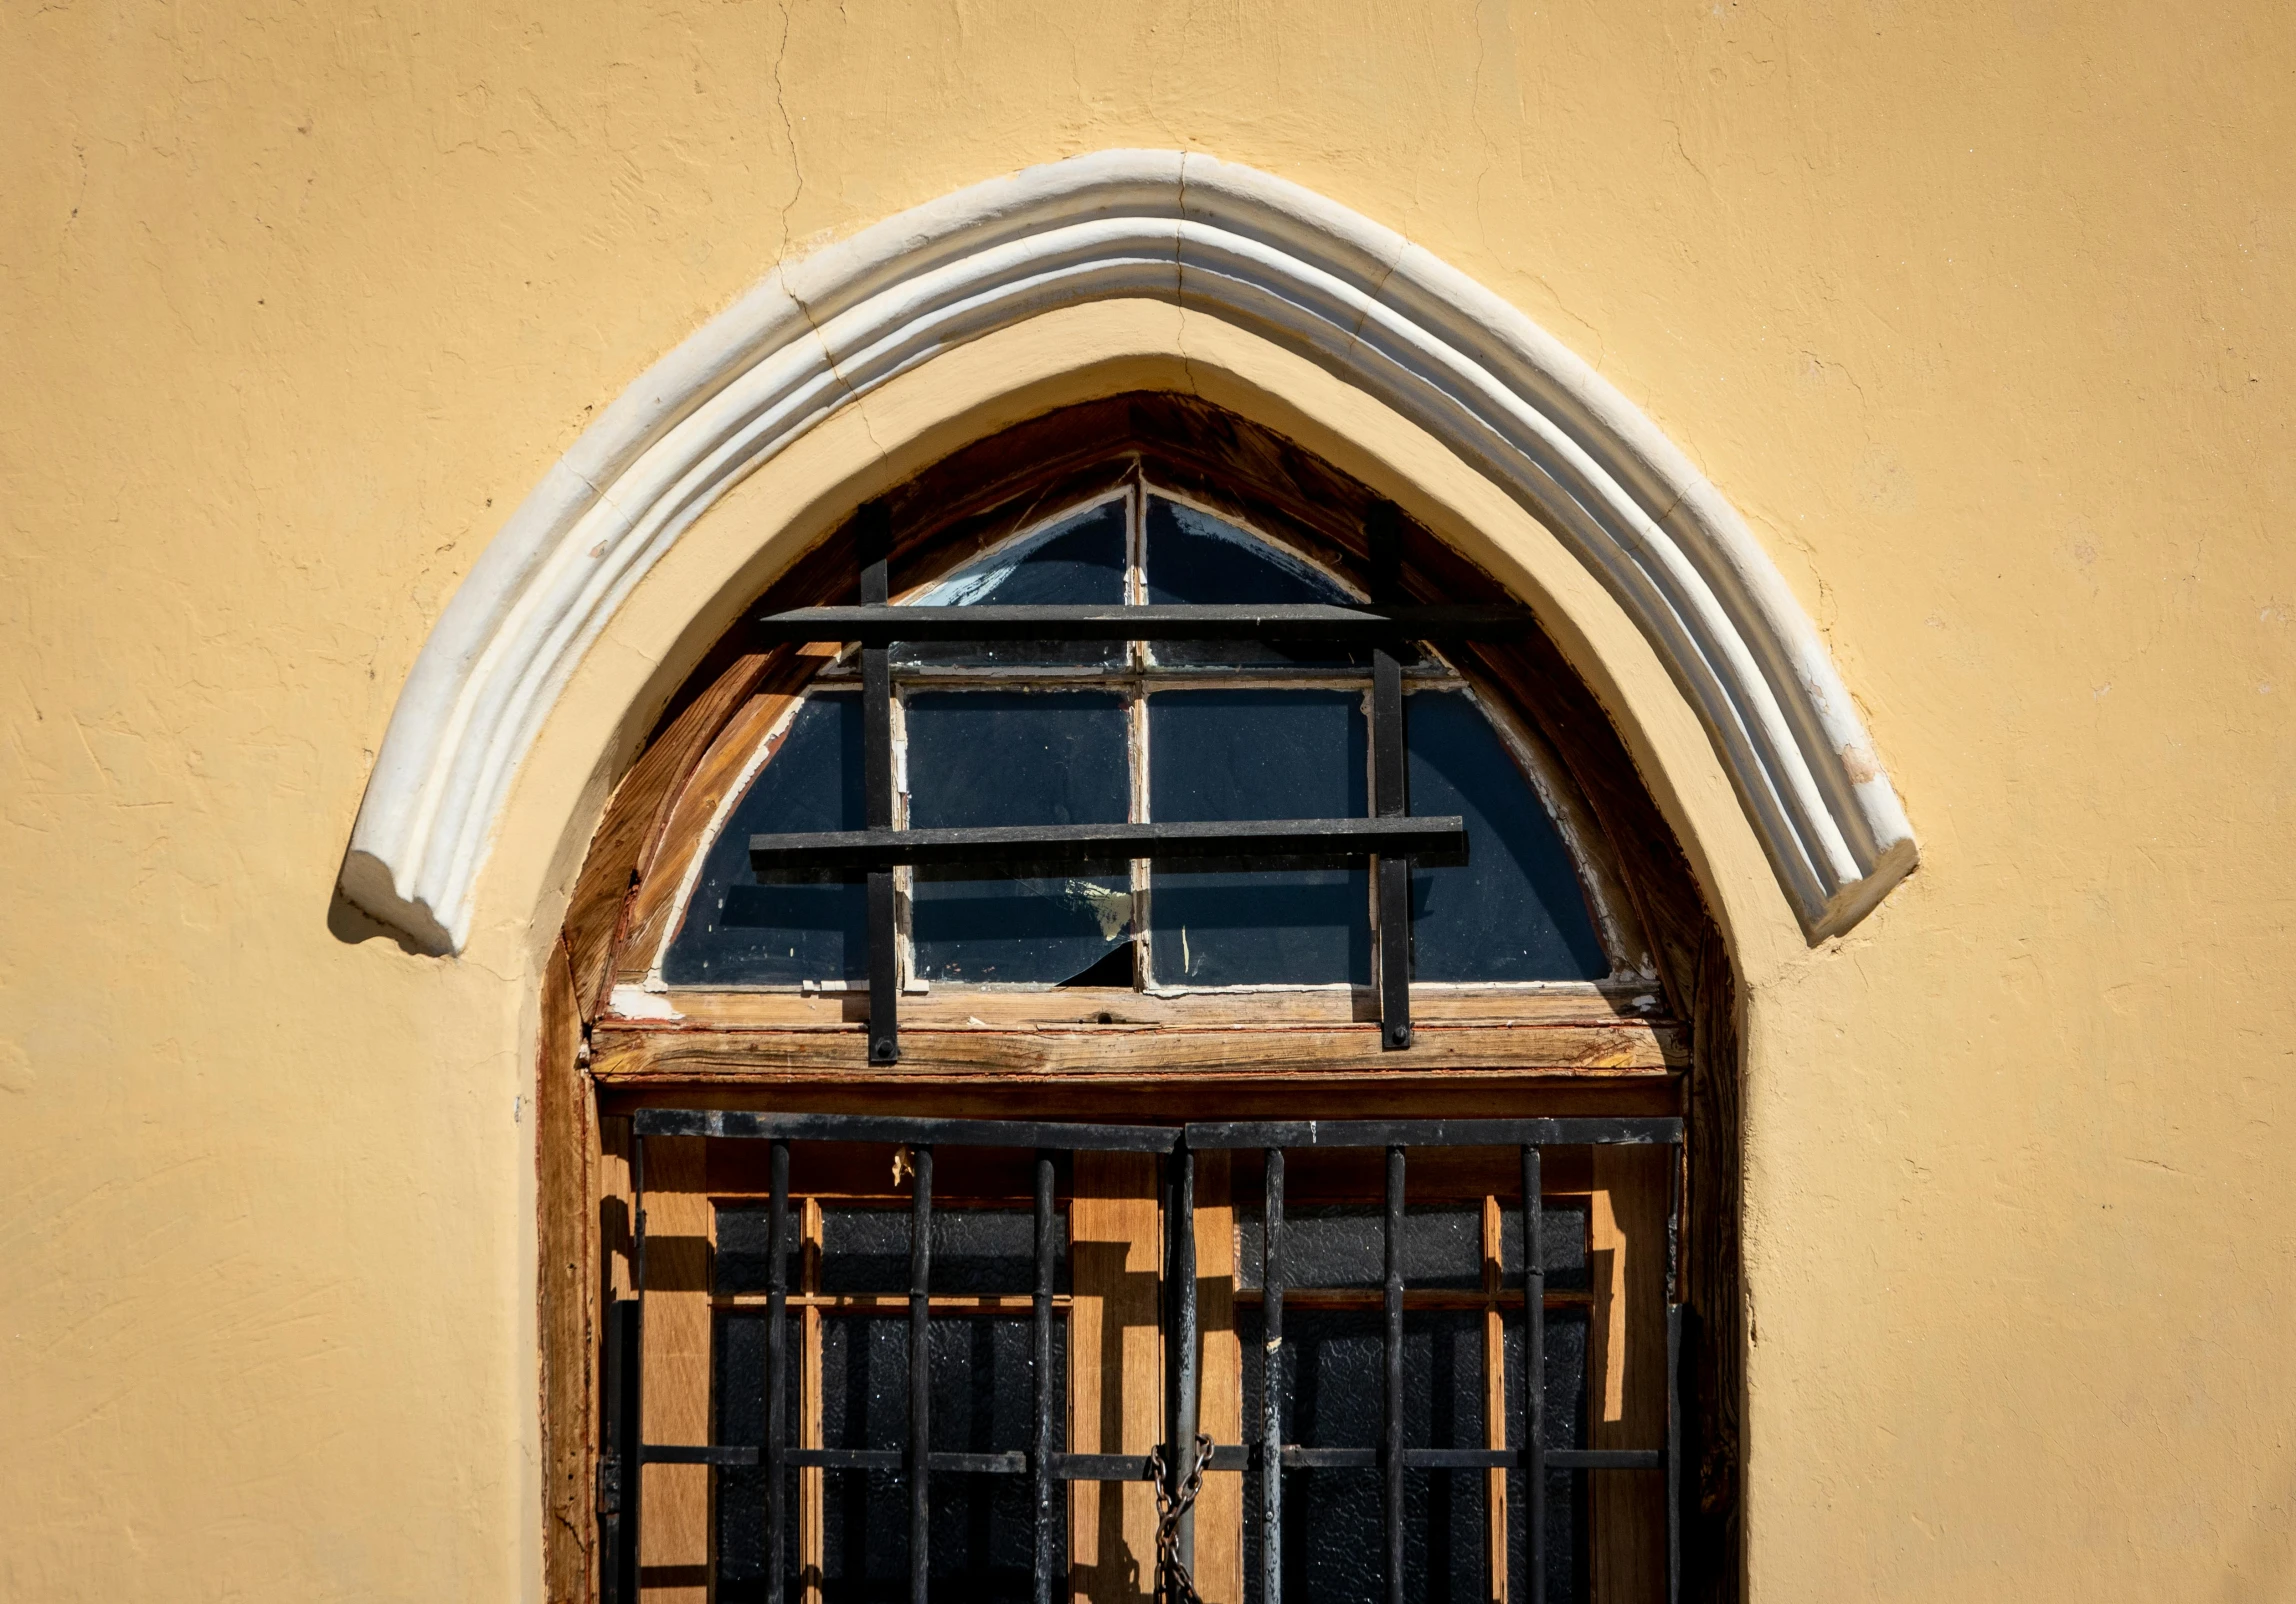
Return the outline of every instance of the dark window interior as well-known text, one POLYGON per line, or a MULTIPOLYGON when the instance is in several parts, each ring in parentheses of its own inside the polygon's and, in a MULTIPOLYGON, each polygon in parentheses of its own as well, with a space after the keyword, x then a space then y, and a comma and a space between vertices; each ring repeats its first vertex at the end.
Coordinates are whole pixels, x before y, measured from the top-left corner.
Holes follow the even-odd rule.
MULTIPOLYGON (((909 643, 894 651, 903 704, 908 823, 917 826, 1330 817, 1366 812, 1365 652, 1241 641, 1161 644, 909 643)), ((936 985, 1230 987, 1370 984, 1369 880, 1364 870, 1163 871, 1153 875, 995 880, 912 877, 909 972, 936 985)), ((1569 850, 1512 749, 1455 677, 1426 658, 1413 661, 1406 707, 1411 811, 1466 819, 1471 861, 1413 872, 1414 979, 1475 983, 1601 979, 1611 971, 1569 850)), ((862 827, 859 701, 830 673, 807 699, 708 850, 686 914, 662 961, 663 978, 674 987, 769 987, 859 983, 867 971, 862 887, 833 881, 759 883, 745 856, 750 833, 862 827)), ((1066 516, 974 560, 912 599, 913 604, 1347 601, 1351 593, 1301 558, 1225 519, 1159 495, 1129 492, 1066 516)))

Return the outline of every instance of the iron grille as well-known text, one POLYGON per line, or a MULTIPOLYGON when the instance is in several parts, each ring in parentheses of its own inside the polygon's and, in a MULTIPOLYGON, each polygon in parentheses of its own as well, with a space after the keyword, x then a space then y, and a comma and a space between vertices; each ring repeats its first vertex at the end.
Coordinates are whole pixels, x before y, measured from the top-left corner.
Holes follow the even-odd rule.
MULTIPOLYGON (((762 1468, 767 1599, 783 1604, 788 1527, 785 1470, 803 1467, 900 1472, 909 1497, 910 1604, 928 1604, 930 1481, 935 1472, 1010 1474, 1033 1478, 1035 1604, 1055 1604, 1063 1483, 1154 1481, 1179 1513, 1172 1558, 1193 1566, 1193 1520, 1180 1493, 1198 1439, 1199 1353, 1195 1251, 1195 1154, 1219 1150, 1262 1150, 1266 1168, 1261 1272, 1265 1337, 1272 1350, 1283 1341, 1285 1164, 1287 1149, 1384 1149, 1383 1432, 1376 1448, 1323 1448, 1283 1442, 1286 1370, 1270 1364, 1254 1441, 1213 1445, 1206 1469, 1256 1475, 1262 1494, 1256 1517, 1265 1600, 1284 1598, 1281 1524, 1287 1469, 1374 1469, 1382 1474, 1383 1563, 1388 1604, 1404 1601, 1405 1470, 1522 1469, 1530 1561, 1518 1601, 1544 1604, 1546 1471, 1660 1470, 1665 1476, 1667 1599, 1680 1599, 1685 1316, 1678 1279, 1682 1122, 1672 1117, 1246 1122, 1148 1126, 654 1109, 633 1116, 633 1297, 611 1301, 606 1316, 605 1435, 600 1471, 601 1596, 605 1604, 638 1604, 642 1467, 648 1463, 762 1468), (645 1144, 649 1137, 728 1138, 770 1142, 765 1434, 761 1446, 645 1443, 641 1429, 646 1272, 645 1144), (1583 1145, 1665 1146, 1669 1151, 1666 1274, 1666 1401, 1663 1443, 1635 1450, 1553 1449, 1545 1446, 1541 1148, 1583 1145), (907 1446, 898 1450, 791 1447, 787 1372, 790 1145, 799 1142, 896 1143, 911 1152, 907 1446), (1413 1148, 1517 1148, 1520 1154, 1526 1368, 1520 1448, 1414 1448, 1405 1446, 1403 1241, 1408 1155, 1413 1148), (1150 1153, 1160 1160, 1166 1372, 1163 1445, 1149 1456, 1056 1451, 1052 1365, 1057 1161, 1080 1151, 1150 1153), (1029 1450, 986 1454, 931 1451, 927 1332, 932 1281, 933 1151, 938 1145, 1034 1150, 1033 1443, 1029 1450)), ((1159 1559, 1157 1597, 1180 1604, 1177 1569, 1159 1559)))

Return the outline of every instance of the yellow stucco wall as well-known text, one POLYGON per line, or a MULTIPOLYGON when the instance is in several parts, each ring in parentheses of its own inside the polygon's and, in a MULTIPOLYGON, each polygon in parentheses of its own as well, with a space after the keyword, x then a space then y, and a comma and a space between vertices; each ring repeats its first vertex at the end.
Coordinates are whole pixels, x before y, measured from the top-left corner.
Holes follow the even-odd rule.
POLYGON ((1596 4, 894 7, 822 4, 0 10, 0 668, 0 863, 12 913, 0 938, 0 1595, 12 1600, 525 1598, 539 1579, 530 1149, 531 946, 498 904, 495 936, 445 963, 329 932, 333 874, 395 694, 432 621, 510 507, 632 377, 780 259, 906 206, 1021 165, 1112 145, 1195 148, 1282 174, 1403 231, 1525 309, 1642 405, 1738 505, 1825 633, 1923 838, 1924 868, 1847 939, 1815 951, 1739 928, 1749 985, 1750 1566, 1758 1601, 2296 1597, 2296 1261, 2282 1178, 2296 1107, 2293 1003, 2296 559, 2278 522, 2296 505, 2296 23, 2282 6, 1596 4))

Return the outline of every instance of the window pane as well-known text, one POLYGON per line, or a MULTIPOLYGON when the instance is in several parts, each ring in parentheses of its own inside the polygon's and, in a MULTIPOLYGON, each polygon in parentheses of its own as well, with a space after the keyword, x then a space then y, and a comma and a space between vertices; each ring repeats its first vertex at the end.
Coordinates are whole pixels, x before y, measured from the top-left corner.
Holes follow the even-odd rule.
MULTIPOLYGON (((1033 1428, 1032 1332, 1027 1319, 940 1315, 929 1331, 932 1444, 936 1451, 996 1452, 1031 1447, 1033 1428)), ((931 1477, 931 1574, 936 1591, 970 1599, 1019 1601, 1030 1597, 1034 1537, 1028 1475, 940 1472, 931 1477)), ((822 1439, 826 1447, 900 1449, 907 1443, 907 1317, 832 1315, 823 1318, 821 1353, 822 1439)), ((823 1597, 829 1601, 906 1598, 909 1510, 906 1478, 901 1472, 825 1471, 823 1597)), ((719 1316, 716 1345, 717 1440, 730 1446, 763 1441, 766 1322, 762 1312, 738 1311, 719 1316)), ((718 1598, 730 1601, 765 1597, 763 1473, 737 1466, 717 1473, 718 1598)), ((796 1475, 789 1473, 785 1508, 790 1512, 784 1572, 790 1585, 798 1580, 796 1475)), ((786 1349, 794 1443, 802 1344, 792 1339, 786 1349)), ((1065 1331, 1055 1325, 1052 1386, 1065 1397, 1065 1331)))
POLYGON ((1467 825, 1470 861, 1463 866, 1416 870, 1412 876, 1414 978, 1433 981, 1500 981, 1603 978, 1611 968, 1593 927, 1575 867, 1550 816, 1497 731, 1464 693, 1427 691, 1406 697, 1410 811, 1419 815, 1459 814, 1467 825))
MULTIPOLYGON (((1121 605, 1125 601, 1126 503, 1120 499, 1091 508, 1038 533, 1018 540, 959 570, 913 599, 910 605, 1121 605)), ((892 654, 895 665, 915 668, 994 665, 1085 666, 1123 663, 1123 643, 983 642, 895 642, 892 654)))
MULTIPOLYGON (((1295 1288, 1379 1287, 1385 1276, 1384 1209, 1376 1205, 1297 1204, 1286 1210, 1283 1240, 1285 1284, 1295 1288)), ((1479 1289, 1482 1284, 1481 1208, 1479 1204, 1407 1205, 1402 1236, 1402 1265, 1407 1284, 1413 1288, 1479 1289)), ((1262 1285, 1263 1216, 1257 1208, 1238 1208, 1237 1217, 1239 1284, 1252 1289, 1262 1285)))
MULTIPOLYGON (((1149 698, 1151 818, 1171 822, 1360 816, 1366 812, 1365 735, 1361 698, 1354 691, 1240 690, 1168 692, 1149 698)), ((1355 869, 1245 873, 1157 871, 1153 876, 1154 972, 1159 985, 1368 983, 1370 938, 1366 873, 1355 869)))
POLYGON ((867 974, 866 904, 863 884, 786 879, 762 885, 749 865, 748 844, 752 834, 865 828, 860 698, 849 694, 819 694, 804 701, 774 755, 764 764, 710 848, 682 925, 663 959, 664 978, 674 986, 794 985, 803 980, 862 980, 867 974))
MULTIPOLYGON (((1284 1598, 1321 1604, 1377 1604, 1385 1598, 1382 1473, 1371 1469, 1295 1469, 1284 1474, 1284 1598)), ((1287 1308, 1281 1357, 1290 1379, 1283 1440, 1312 1447, 1373 1447, 1383 1434, 1383 1319, 1378 1313, 1287 1308)), ((1404 1321, 1404 1427, 1407 1447, 1486 1448, 1483 1314, 1479 1311, 1410 1311, 1404 1321)), ((1412 1599, 1466 1603, 1486 1599, 1485 1472, 1410 1469, 1405 1472, 1405 1593, 1412 1599)), ((1244 1419, 1262 1419, 1267 1349, 1255 1307, 1243 1314, 1244 1419)), ((1257 1582, 1256 1551, 1247 1573, 1257 1582)))
MULTIPOLYGON (((1343 587, 1308 564, 1220 518, 1152 495, 1147 501, 1144 558, 1147 601, 1154 604, 1351 603, 1354 599, 1343 587)), ((1369 663, 1368 652, 1306 644, 1288 646, 1247 640, 1216 642, 1161 642, 1152 647, 1154 662, 1169 665, 1337 665, 1369 663)))
MULTIPOLYGON (((1588 1312, 1582 1308, 1546 1310, 1544 1337, 1545 1356, 1544 1437, 1546 1448, 1584 1448, 1587 1444, 1588 1312)), ((1545 1489, 1546 1597, 1555 1604, 1572 1604, 1589 1596, 1586 1488, 1590 1473, 1549 1470, 1545 1489)), ((1526 1355, 1520 1311, 1507 1315, 1503 1333, 1508 1401, 1507 1443, 1515 1448, 1523 1445, 1526 1355)), ((1509 1471, 1509 1577, 1528 1576, 1527 1475, 1518 1469, 1509 1471)))
MULTIPOLYGON (((1127 816, 1130 786, 1126 712, 1120 698, 1104 692, 921 692, 907 699, 910 824, 917 828, 1122 822, 1127 816)), ((917 973, 930 980, 978 983, 1058 983, 1089 969, 1131 941, 1131 897, 1128 877, 1000 880, 929 876, 920 871, 914 884, 913 921, 917 973)))

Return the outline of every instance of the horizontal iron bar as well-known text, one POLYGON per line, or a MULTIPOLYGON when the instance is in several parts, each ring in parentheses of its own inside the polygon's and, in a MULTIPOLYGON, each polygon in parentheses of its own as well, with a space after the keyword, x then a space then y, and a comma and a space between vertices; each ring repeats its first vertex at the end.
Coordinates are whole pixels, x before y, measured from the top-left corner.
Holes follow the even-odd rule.
POLYGON ((1514 1467, 1521 1457, 1519 1451, 1510 1449, 1434 1448, 1405 1449, 1403 1459, 1407 1469, 1485 1469, 1514 1467))
POLYGON ((1468 840, 1459 816, 1398 817, 1015 826, 756 834, 749 839, 753 870, 861 870, 896 865, 1015 874, 1033 867, 1071 873, 1097 866, 1115 869, 1141 858, 1157 862, 1250 860, 1251 867, 1297 867, 1349 862, 1376 855, 1404 855, 1447 863, 1464 863, 1468 840))
POLYGON ((1321 1448, 1287 1444, 1282 1449, 1282 1465, 1288 1469, 1369 1469, 1377 1467, 1379 1461, 1377 1448, 1321 1448))
POLYGON ((1064 1453, 1055 1456, 1054 1478, 1066 1481, 1150 1481, 1155 1479, 1151 1472, 1149 1455, 1130 1455, 1064 1453))
POLYGON ((693 1464, 744 1467, 757 1466, 761 1461, 762 1449, 756 1446, 722 1446, 679 1444, 646 1444, 640 1450, 642 1462, 656 1464, 693 1464))
MULTIPOLYGON (((1425 1470, 1515 1468, 1527 1457, 1518 1449, 1412 1448, 1404 1451, 1405 1468, 1425 1470)), ((1659 1468, 1664 1461, 1661 1450, 1549 1450, 1543 1455, 1547 1468, 1579 1470, 1630 1470, 1659 1468)), ((1289 1469, 1374 1469, 1380 1465, 1380 1451, 1374 1447, 1326 1448, 1285 1444, 1281 1463, 1289 1469)), ((1213 1469, 1232 1468, 1221 1464, 1216 1450, 1213 1469)))
POLYGON ((1545 1465, 1551 1469, 1592 1470, 1635 1470, 1658 1469, 1664 1464, 1663 1450, 1576 1450, 1548 1449, 1544 1456, 1545 1465))
POLYGON ((1192 1123, 1185 1127, 1188 1146, 1201 1150, 1265 1148, 1337 1148, 1613 1145, 1660 1145, 1680 1142, 1683 1122, 1677 1117, 1574 1118, 1218 1122, 1192 1123))
POLYGON ((1170 1152, 1177 1145, 1180 1127, 1052 1123, 992 1120, 651 1108, 637 1111, 632 1118, 636 1134, 644 1136, 686 1136, 1049 1149, 1072 1151, 1170 1152))
POLYGON ((1120 640, 1209 641, 1243 638, 1292 641, 1370 644, 1397 640, 1521 638, 1538 630, 1534 614, 1519 606, 1453 605, 1371 607, 1330 604, 1239 604, 1107 606, 990 604, 977 606, 851 605, 809 607, 764 615, 752 621, 753 636, 774 641, 1101 641, 1120 640))
POLYGON ((785 1456, 786 1463, 792 1467, 838 1470, 899 1471, 906 1467, 906 1452, 898 1449, 790 1449, 785 1456))
MULTIPOLYGON (((1074 1481, 1152 1481, 1146 1455, 1062 1454, 1055 1457, 1055 1478, 1074 1481)), ((1544 1457, 1547 1468, 1562 1470, 1644 1470, 1661 1468, 1665 1456, 1659 1449, 1548 1449, 1544 1457)), ((898 1449, 823 1449, 789 1449, 785 1462, 792 1467, 897 1472, 905 1468, 906 1454, 898 1449)), ((743 1468, 761 1464, 761 1449, 755 1446, 670 1445, 648 1444, 641 1450, 645 1463, 696 1464, 743 1468)), ((1414 1448, 1405 1450, 1405 1465, 1414 1469, 1515 1468, 1524 1457, 1519 1450, 1414 1448)), ((1285 1445, 1282 1464, 1293 1469, 1372 1469, 1379 1463, 1376 1447, 1326 1448, 1285 1445)), ((930 1469, 961 1473, 1024 1474, 1031 1460, 1026 1450, 993 1453, 935 1452, 930 1455, 930 1469)), ((1208 1470, 1241 1471, 1257 1459, 1256 1445, 1217 1445, 1208 1470)))

